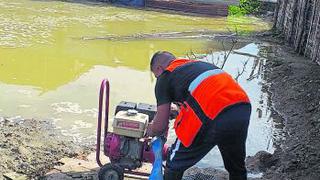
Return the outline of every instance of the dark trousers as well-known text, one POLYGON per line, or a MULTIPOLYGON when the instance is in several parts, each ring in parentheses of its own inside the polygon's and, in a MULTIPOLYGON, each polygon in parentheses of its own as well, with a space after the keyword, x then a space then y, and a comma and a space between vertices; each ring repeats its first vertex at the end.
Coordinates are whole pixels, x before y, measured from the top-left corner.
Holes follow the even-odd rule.
POLYGON ((247 174, 245 164, 246 151, 245 146, 251 110, 251 104, 238 104, 227 108, 213 120, 203 125, 191 146, 185 148, 178 139, 175 142, 170 149, 166 163, 165 176, 165 180, 181 180, 184 171, 195 164, 203 158, 213 147, 217 145, 221 153, 224 163, 225 168, 229 173, 229 180, 247 180, 247 174))

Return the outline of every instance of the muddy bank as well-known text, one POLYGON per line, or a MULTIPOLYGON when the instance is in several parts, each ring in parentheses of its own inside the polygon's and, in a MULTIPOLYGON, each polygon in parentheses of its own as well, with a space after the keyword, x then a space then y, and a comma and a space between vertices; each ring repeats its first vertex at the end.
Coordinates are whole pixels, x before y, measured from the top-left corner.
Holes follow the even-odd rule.
POLYGON ((284 125, 285 139, 280 141, 280 144, 273 155, 267 158, 266 171, 263 179, 302 179, 315 180, 319 179, 320 175, 320 124, 320 66, 308 59, 300 56, 294 53, 288 47, 281 45, 277 45, 282 41, 278 41, 266 50, 270 51, 267 53, 268 59, 266 66, 266 79, 269 85, 270 99, 273 103, 273 107, 277 111, 279 116, 283 121, 284 125))
POLYGON ((80 157, 85 155, 91 149, 74 144, 74 143, 53 130, 53 125, 47 122, 30 119, 27 120, 19 118, 4 118, 0 117, 0 155, 1 159, 0 164, 0 180, 5 177, 14 179, 18 177, 28 179, 38 179, 55 166, 59 164, 57 161, 63 157, 80 157))

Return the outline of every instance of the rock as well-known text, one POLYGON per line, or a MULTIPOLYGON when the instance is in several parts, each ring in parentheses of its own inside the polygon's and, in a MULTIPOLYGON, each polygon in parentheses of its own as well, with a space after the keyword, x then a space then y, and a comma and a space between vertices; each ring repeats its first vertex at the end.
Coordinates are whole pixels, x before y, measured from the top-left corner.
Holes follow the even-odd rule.
MULTIPOLYGON (((106 157, 102 151, 100 153, 100 159, 102 163, 102 164, 106 164, 110 162, 109 158, 107 156, 106 157)), ((88 161, 95 162, 96 164, 96 152, 93 152, 91 153, 86 157, 88 161)))
POLYGON ((59 170, 60 171, 64 173, 73 172, 84 172, 88 171, 88 169, 78 165, 64 165, 62 166, 55 166, 54 168, 59 170))
POLYGON ((68 180, 73 178, 71 177, 66 174, 59 172, 61 171, 55 170, 51 170, 50 172, 46 174, 45 179, 48 180, 57 180, 59 179, 68 180))
POLYGON ((265 151, 259 151, 253 156, 248 156, 246 160, 246 165, 249 172, 253 172, 257 173, 258 172, 262 172, 267 171, 265 170, 272 167, 275 163, 274 159, 271 157, 273 157, 272 154, 269 153, 265 151))
POLYGON ((86 161, 81 159, 67 158, 62 158, 59 162, 63 163, 65 165, 61 166, 56 166, 55 168, 59 169, 64 172, 66 172, 61 169, 68 167, 80 167, 76 169, 73 169, 74 173, 75 172, 86 170, 88 171, 91 170, 95 170, 99 168, 99 167, 95 161, 86 161))
POLYGON ((9 180, 27 180, 28 179, 26 175, 21 174, 13 172, 9 172, 11 173, 5 173, 3 176, 9 180))
POLYGON ((183 180, 227 180, 228 178, 228 173, 225 171, 219 170, 212 168, 205 168, 191 167, 184 173, 183 180))

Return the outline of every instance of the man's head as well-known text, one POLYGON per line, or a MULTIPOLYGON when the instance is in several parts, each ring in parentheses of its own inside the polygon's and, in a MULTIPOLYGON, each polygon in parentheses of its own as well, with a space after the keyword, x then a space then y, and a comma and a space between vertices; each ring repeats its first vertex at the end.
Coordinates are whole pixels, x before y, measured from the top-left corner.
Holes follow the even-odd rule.
POLYGON ((151 70, 157 78, 161 75, 172 61, 176 59, 176 57, 172 54, 170 52, 164 51, 159 51, 155 53, 151 59, 150 64, 150 68, 151 70))

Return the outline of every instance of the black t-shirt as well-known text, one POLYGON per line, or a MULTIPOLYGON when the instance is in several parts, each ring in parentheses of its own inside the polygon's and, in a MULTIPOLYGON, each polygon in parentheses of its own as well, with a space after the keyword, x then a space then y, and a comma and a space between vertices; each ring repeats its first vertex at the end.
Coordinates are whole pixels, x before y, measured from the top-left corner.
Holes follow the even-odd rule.
POLYGON ((185 101, 188 95, 188 89, 191 82, 201 74, 206 71, 210 70, 219 69, 214 65, 209 63, 198 61, 188 63, 178 67, 173 71, 165 71, 158 77, 155 88, 155 94, 157 101, 157 106, 168 103, 173 102, 181 102, 185 101))

